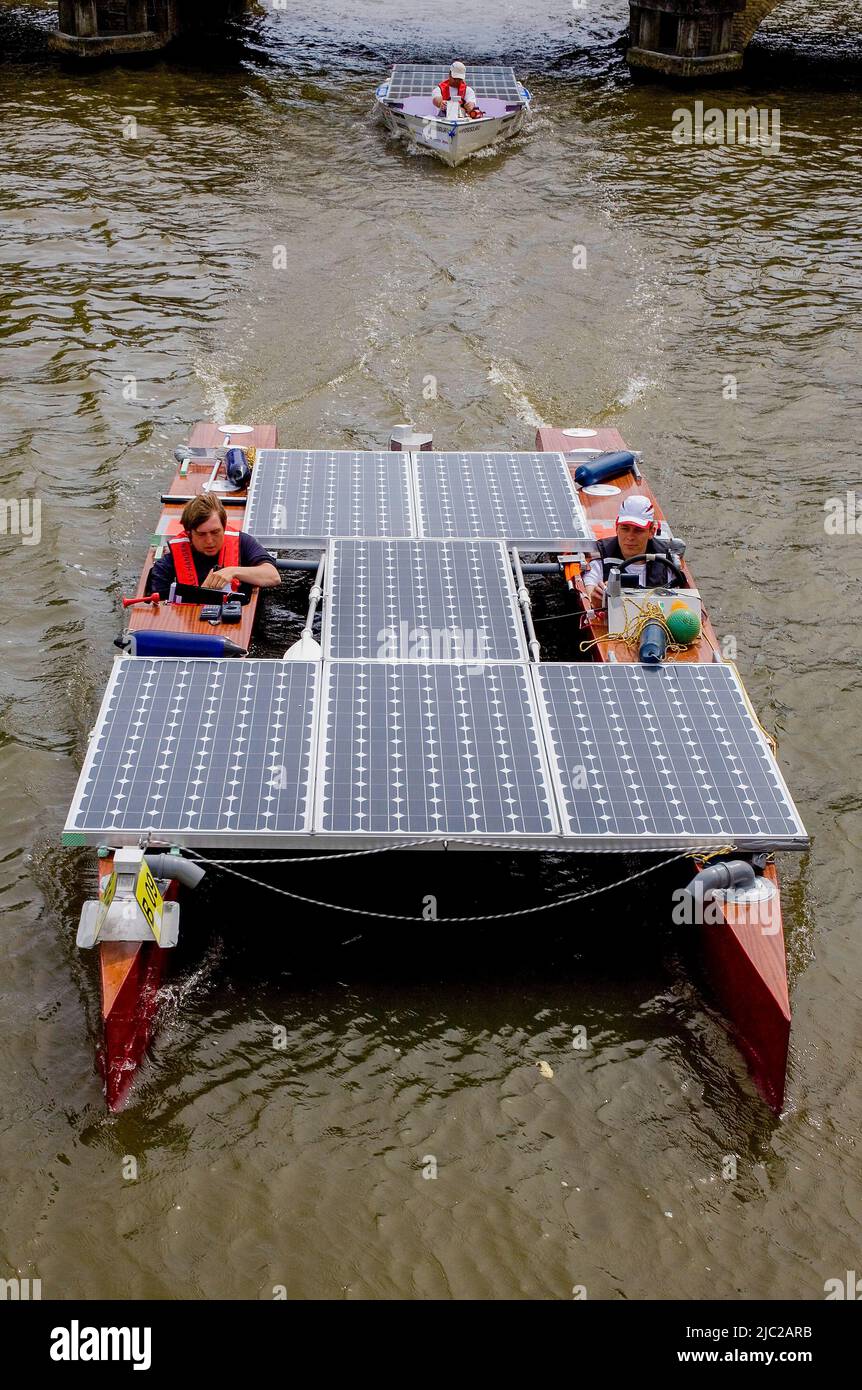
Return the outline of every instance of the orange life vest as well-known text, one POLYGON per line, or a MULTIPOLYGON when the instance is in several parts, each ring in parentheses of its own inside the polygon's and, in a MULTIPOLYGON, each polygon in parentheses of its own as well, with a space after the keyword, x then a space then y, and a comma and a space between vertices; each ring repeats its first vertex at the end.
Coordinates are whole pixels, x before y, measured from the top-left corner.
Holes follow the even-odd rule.
MULTIPOLYGON (((170 549, 174 564, 177 580, 180 584, 196 586, 200 585, 192 554, 192 543, 187 533, 183 532, 169 541, 170 549)), ((215 568, 238 567, 240 558, 240 537, 238 532, 226 530, 223 545, 219 554, 215 568)))
MULTIPOLYGON (((451 99, 451 87, 454 79, 448 78, 439 83, 442 100, 447 103, 451 99)), ((458 81, 457 86, 459 100, 463 103, 466 97, 467 89, 466 81, 458 81)))

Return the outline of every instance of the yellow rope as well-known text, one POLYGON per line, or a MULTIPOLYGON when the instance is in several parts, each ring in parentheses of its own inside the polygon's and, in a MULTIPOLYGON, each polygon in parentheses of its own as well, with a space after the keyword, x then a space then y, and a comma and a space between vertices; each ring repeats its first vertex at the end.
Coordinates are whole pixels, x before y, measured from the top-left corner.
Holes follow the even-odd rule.
POLYGON ((761 723, 746 689, 736 665, 733 661, 728 660, 724 663, 732 668, 739 682, 745 701, 753 719, 763 734, 773 754, 777 759, 778 749, 778 742, 777 737, 769 732, 761 723))
MULTIPOLYGON (((657 622, 662 628, 668 639, 667 649, 671 654, 687 650, 691 643, 679 643, 673 639, 664 614, 658 604, 650 603, 636 609, 634 617, 628 619, 624 631, 613 635, 608 634, 594 638, 580 644, 580 651, 585 652, 605 641, 622 641, 634 649, 638 649, 644 628, 651 622, 657 622)), ((630 606, 623 600, 627 610, 630 606)))
POLYGON ((718 848, 707 853, 698 852, 692 857, 698 861, 705 863, 719 856, 735 852, 736 847, 732 843, 718 848))

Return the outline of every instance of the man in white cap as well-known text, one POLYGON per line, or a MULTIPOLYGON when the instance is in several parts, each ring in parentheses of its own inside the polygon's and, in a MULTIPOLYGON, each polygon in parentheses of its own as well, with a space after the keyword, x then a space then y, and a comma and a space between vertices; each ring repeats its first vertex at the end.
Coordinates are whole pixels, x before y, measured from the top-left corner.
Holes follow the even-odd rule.
MULTIPOLYGON (((592 608, 600 608, 604 602, 606 578, 611 567, 605 564, 606 559, 624 561, 645 553, 657 556, 670 555, 671 563, 677 558, 671 553, 669 543, 657 538, 658 526, 655 520, 653 505, 645 495, 631 494, 624 499, 618 512, 615 536, 598 541, 598 557, 591 562, 584 575, 584 583, 592 608)), ((681 582, 675 568, 657 559, 631 566, 625 573, 634 577, 639 587, 678 587, 681 582)))
POLYGON ((447 102, 451 100, 459 100, 462 107, 471 118, 475 119, 484 114, 477 108, 475 91, 466 84, 466 68, 463 62, 456 60, 451 64, 449 77, 435 87, 432 96, 433 105, 445 115, 447 102))

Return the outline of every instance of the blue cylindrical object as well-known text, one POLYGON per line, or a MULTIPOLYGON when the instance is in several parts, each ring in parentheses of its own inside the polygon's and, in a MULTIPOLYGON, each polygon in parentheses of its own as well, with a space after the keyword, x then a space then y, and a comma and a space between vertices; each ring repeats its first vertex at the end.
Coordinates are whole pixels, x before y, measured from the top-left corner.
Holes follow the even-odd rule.
POLYGON ((636 463, 636 455, 630 451, 619 451, 600 455, 589 464, 582 464, 576 469, 574 477, 577 484, 583 487, 607 481, 632 471, 636 463))
POLYGON ((654 620, 645 625, 641 637, 638 658, 640 662, 647 664, 659 664, 665 659, 667 648, 667 635, 663 626, 654 620))
POLYGON ((227 449, 225 457, 225 469, 228 480, 237 488, 246 487, 251 477, 251 470, 244 449, 237 447, 232 447, 227 449))
POLYGON ((152 630, 141 630, 130 633, 130 643, 133 656, 159 656, 221 658, 226 656, 243 655, 245 651, 226 638, 177 632, 152 630))

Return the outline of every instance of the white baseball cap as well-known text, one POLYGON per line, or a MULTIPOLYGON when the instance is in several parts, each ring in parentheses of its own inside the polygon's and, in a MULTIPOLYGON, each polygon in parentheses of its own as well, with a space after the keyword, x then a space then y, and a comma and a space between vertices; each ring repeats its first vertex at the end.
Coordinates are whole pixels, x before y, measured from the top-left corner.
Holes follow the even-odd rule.
POLYGON ((456 59, 451 65, 450 70, 450 76, 463 81, 466 77, 466 68, 464 63, 456 59))
POLYGON ((625 498, 620 507, 617 517, 617 524, 628 524, 647 529, 654 521, 654 511, 652 503, 646 496, 634 494, 625 498))

